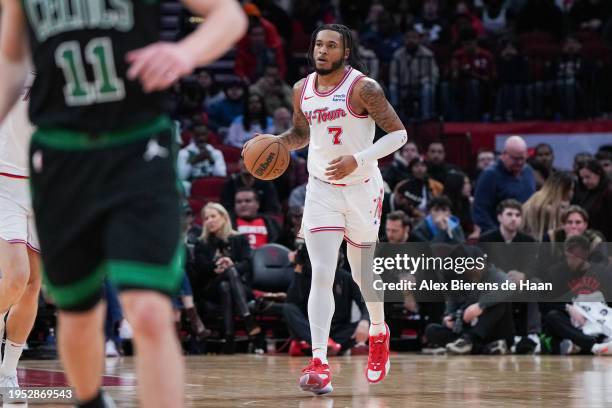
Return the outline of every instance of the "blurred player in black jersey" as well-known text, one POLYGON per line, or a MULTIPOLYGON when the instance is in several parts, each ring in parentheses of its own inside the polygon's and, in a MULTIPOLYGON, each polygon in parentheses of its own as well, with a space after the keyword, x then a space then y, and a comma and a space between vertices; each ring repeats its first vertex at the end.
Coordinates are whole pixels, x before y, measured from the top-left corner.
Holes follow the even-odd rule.
POLYGON ((30 167, 32 199, 41 246, 46 288, 60 310, 58 347, 70 383, 74 388, 81 407, 113 406, 100 391, 104 340, 102 331, 104 308, 101 299, 102 283, 106 277, 119 288, 126 317, 133 326, 140 402, 143 407, 174 407, 183 405, 183 362, 173 326, 171 298, 177 291, 181 279, 181 255, 179 195, 174 165, 174 149, 169 118, 162 112, 162 92, 197 66, 209 63, 224 53, 244 33, 246 22, 237 2, 225 0, 183 0, 186 6, 206 20, 192 33, 177 44, 160 42, 160 6, 157 0, 72 1, 68 0, 1 0, 2 12, 0 39, 0 121, 4 119, 17 99, 27 73, 26 63, 29 53, 37 75, 32 88, 29 112, 30 121, 39 129, 33 134, 30 149, 30 167))

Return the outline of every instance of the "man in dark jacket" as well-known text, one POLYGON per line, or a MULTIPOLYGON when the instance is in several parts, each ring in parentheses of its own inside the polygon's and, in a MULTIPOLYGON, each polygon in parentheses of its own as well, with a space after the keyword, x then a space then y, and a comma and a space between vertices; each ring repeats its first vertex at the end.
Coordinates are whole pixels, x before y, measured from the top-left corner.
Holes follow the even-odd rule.
MULTIPOLYGON (((426 327, 426 336, 431 348, 443 350, 453 354, 505 354, 509 345, 513 342, 514 328, 511 304, 506 302, 500 302, 500 294, 496 291, 484 290, 447 291, 447 308, 442 324, 432 323, 426 327)), ((445 272, 445 279, 449 284, 454 280, 459 279, 469 283, 500 284, 506 280, 505 275, 491 264, 484 263, 484 268, 475 268, 468 270, 461 276, 452 271, 445 272)), ((478 247, 461 245, 457 247, 449 255, 454 258, 460 257, 479 258, 484 256, 484 252, 478 247)))
MULTIPOLYGON (((500 225, 498 228, 481 235, 479 245, 488 256, 488 261, 508 274, 508 278, 516 282, 525 279, 526 274, 534 268, 538 251, 536 242, 534 238, 519 231, 522 219, 522 204, 515 199, 506 199, 497 206, 497 219, 500 225)), ((516 344, 516 354, 529 354, 540 351, 540 342, 538 334, 541 330, 541 319, 537 302, 516 302, 512 304, 514 318, 516 325, 517 335, 522 337, 516 344)))
MULTIPOLYGON (((361 295, 359 288, 354 281, 350 273, 338 266, 336 273, 333 288, 335 310, 332 319, 328 344, 328 355, 335 355, 351 348, 357 344, 364 345, 368 339, 369 321, 369 316, 366 305, 361 295), (351 316, 353 301, 357 304, 361 314, 358 322, 351 322, 351 316)), ((295 339, 290 348, 290 355, 300 355, 310 347, 311 337, 308 315, 308 301, 311 283, 311 269, 306 246, 302 245, 297 252, 295 261, 296 265, 294 278, 288 290, 286 301, 283 307, 283 313, 290 332, 295 339)), ((340 258, 338 264, 343 264, 340 258)))
POLYGON ((494 165, 488 167, 481 174, 476 185, 473 208, 473 221, 485 232, 497 228, 498 224, 496 218, 496 207, 502 201, 509 198, 515 199, 522 203, 528 200, 535 191, 535 180, 532 169, 526 164, 527 154, 527 146, 524 140, 518 136, 512 136, 506 140, 500 160, 494 165))

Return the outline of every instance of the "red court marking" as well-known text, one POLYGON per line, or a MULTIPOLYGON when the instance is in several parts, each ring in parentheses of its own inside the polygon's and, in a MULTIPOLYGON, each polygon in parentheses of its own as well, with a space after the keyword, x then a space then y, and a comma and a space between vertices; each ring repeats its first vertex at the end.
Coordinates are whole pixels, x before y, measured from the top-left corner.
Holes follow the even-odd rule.
MULTIPOLYGON (((54 370, 33 369, 27 368, 25 369, 18 369, 18 378, 20 386, 25 387, 68 387, 68 382, 63 372, 54 370)), ((102 386, 136 386, 136 379, 117 376, 108 376, 104 375, 102 379, 102 386)))

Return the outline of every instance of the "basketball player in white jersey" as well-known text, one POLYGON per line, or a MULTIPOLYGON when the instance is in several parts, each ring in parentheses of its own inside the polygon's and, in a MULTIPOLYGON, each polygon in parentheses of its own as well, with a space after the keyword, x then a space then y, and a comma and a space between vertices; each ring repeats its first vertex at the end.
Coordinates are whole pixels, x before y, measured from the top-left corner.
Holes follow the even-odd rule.
MULTIPOLYGON (((312 340, 313 357, 300 378, 301 389, 320 395, 333 391, 326 353, 330 326, 335 307, 332 290, 339 249, 343 239, 347 241, 347 253, 353 276, 357 284, 361 285, 361 276, 373 272, 361 266, 361 251, 377 240, 383 197, 383 182, 376 160, 397 151, 407 140, 406 130, 377 82, 367 77, 358 70, 362 66, 354 49, 350 31, 347 27, 333 24, 320 27, 313 33, 309 56, 316 71, 294 85, 293 128, 278 136, 290 151, 309 145, 308 158, 309 180, 307 190, 302 229, 312 265, 312 284, 308 304, 308 311, 312 340), (373 144, 376 125, 388 133, 373 144)), ((369 358, 365 376, 370 383, 382 382, 389 370, 389 330, 384 321, 383 302, 366 302, 371 320, 369 358)))
POLYGON ((29 141, 34 129, 27 119, 27 101, 29 94, 29 86, 25 87, 23 97, 14 107, 0 127, 0 307, 0 334, 7 333, 2 364, 0 368, 0 387, 18 387, 16 367, 25 343, 34 323, 36 317, 41 280, 39 270, 39 247, 30 200, 27 159, 29 141))

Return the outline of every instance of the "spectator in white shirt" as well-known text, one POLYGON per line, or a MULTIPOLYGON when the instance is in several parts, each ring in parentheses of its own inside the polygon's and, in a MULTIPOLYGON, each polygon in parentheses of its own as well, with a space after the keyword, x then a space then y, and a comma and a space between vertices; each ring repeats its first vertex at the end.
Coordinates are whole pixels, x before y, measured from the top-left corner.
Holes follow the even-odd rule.
POLYGON ((188 195, 189 193, 192 181, 199 178, 215 176, 221 177, 225 177, 227 174, 226 164, 222 152, 207 143, 208 140, 209 130, 206 125, 198 125, 194 130, 194 135, 191 143, 179 151, 177 163, 179 177, 182 181, 188 195))

